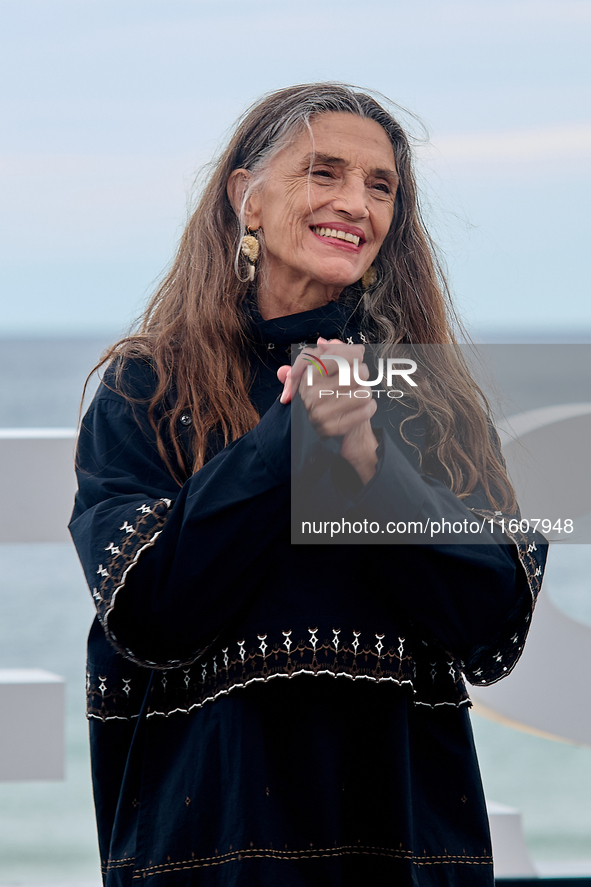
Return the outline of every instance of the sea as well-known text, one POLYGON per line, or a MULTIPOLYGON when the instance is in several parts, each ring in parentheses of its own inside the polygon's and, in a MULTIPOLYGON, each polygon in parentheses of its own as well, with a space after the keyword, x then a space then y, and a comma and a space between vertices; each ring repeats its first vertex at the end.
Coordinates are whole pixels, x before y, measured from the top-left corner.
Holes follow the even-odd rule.
MULTIPOLYGON (((94 822, 84 706, 84 661, 86 637, 94 610, 73 546, 65 544, 0 544, 0 668, 42 668, 65 677, 67 694, 67 769, 64 781, 0 783, 0 887, 101 887, 94 822)), ((591 873, 591 749, 546 739, 473 715, 472 720, 487 799, 520 810, 527 844, 533 863, 546 872, 559 871, 567 864, 591 873)), ((83 383, 110 340, 106 337, 87 338, 0 339, 0 428, 76 427, 83 383)), ((551 550, 545 583, 554 604, 572 617, 591 626, 591 545, 568 545, 551 550)), ((89 384, 90 395, 97 380, 89 384)))

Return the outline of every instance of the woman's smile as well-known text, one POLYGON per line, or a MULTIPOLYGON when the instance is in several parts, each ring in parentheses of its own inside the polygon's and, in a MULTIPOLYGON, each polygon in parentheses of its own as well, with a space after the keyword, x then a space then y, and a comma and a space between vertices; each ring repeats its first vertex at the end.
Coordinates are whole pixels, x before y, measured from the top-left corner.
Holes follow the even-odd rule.
POLYGON ((327 243, 338 248, 343 248, 358 251, 365 241, 363 233, 360 229, 337 222, 329 222, 309 227, 312 233, 327 243))

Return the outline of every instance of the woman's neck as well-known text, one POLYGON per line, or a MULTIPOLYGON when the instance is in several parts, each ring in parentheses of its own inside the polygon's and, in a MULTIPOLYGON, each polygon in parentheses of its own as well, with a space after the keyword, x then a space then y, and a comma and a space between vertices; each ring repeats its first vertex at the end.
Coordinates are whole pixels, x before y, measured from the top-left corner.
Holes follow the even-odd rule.
POLYGON ((324 306, 338 299, 342 291, 342 286, 327 285, 316 281, 309 281, 295 286, 293 281, 285 281, 285 285, 281 286, 266 280, 263 271, 258 282, 257 300, 259 312, 264 320, 268 320, 313 310, 324 306))

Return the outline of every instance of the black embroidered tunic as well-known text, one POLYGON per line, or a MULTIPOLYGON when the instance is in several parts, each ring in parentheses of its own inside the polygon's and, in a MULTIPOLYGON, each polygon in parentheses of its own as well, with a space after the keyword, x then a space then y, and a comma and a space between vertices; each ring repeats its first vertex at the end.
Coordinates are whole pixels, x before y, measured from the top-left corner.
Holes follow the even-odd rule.
MULTIPOLYGON (((366 340, 343 306, 333 303, 321 309, 271 321, 253 320, 253 399, 262 417, 256 428, 216 454, 179 488, 161 460, 143 403, 154 388, 150 363, 135 360, 126 365, 124 385, 138 400, 133 406, 114 389, 112 377, 102 384, 82 424, 78 450, 79 490, 70 527, 98 612, 89 637, 87 680, 94 790, 104 884, 115 887, 146 881, 154 885, 340 886, 359 882, 404 885, 491 885, 493 877, 488 825, 467 710, 469 702, 462 675, 474 683, 492 683, 509 672, 521 654, 546 555, 540 536, 499 545, 497 531, 483 535, 483 545, 395 546, 290 545, 290 407, 278 403, 277 367, 288 361, 288 344, 321 336, 357 342, 366 340)), ((461 502, 437 480, 421 475, 415 451, 395 429, 383 435, 376 475, 350 502, 351 512, 369 495, 389 503, 391 515, 408 506, 458 519, 488 512, 489 504, 480 492, 461 502)), ((331 444, 316 442, 327 485, 341 457, 331 444)), ((182 415, 178 433, 188 441, 189 413, 182 415)))

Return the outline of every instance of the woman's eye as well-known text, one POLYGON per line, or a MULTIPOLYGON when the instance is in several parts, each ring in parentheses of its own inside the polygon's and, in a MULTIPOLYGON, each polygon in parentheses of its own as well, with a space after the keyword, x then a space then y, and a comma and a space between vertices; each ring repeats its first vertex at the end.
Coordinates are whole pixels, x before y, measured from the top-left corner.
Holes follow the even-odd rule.
POLYGON ((331 178, 333 174, 329 171, 331 170, 323 169, 319 169, 317 170, 313 170, 312 173, 313 175, 318 176, 329 178, 331 178))
POLYGON ((390 186, 385 183, 377 183, 372 187, 376 190, 378 190, 382 192, 382 193, 389 194, 391 193, 390 186))

